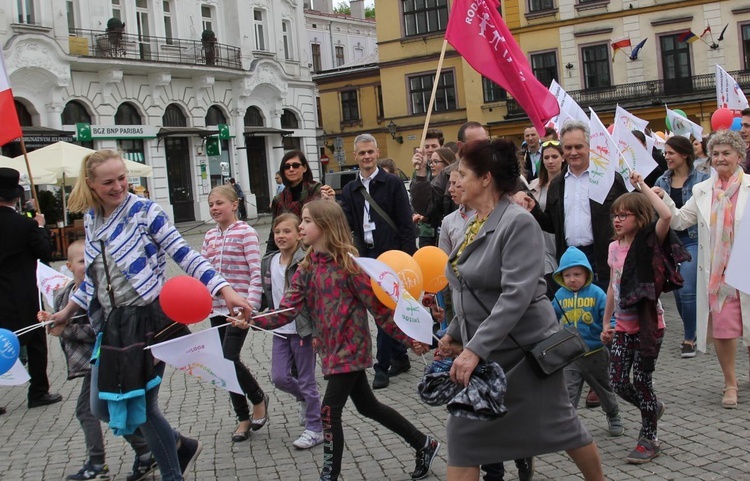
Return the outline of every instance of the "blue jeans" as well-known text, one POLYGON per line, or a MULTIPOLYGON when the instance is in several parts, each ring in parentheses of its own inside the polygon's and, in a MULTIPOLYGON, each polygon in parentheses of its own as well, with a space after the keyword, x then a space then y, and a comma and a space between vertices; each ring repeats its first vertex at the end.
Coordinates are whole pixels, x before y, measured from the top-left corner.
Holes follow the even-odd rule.
MULTIPOLYGON (((161 412, 158 403, 159 385, 146 392, 146 422, 139 427, 159 467, 162 481, 182 481, 182 474, 177 454, 177 442, 179 435, 170 425, 161 412)), ((91 411, 99 420, 109 422, 109 415, 106 401, 99 399, 98 377, 99 373, 99 366, 93 365, 91 372, 91 411)), ((154 373, 163 378, 165 367, 165 362, 160 362, 154 366, 154 373)))
POLYGON ((674 295, 678 311, 682 319, 684 327, 684 340, 691 341, 695 341, 696 337, 696 294, 697 272, 697 258, 698 244, 697 239, 687 238, 681 238, 686 249, 692 257, 691 261, 681 263, 679 267, 679 271, 683 278, 684 283, 682 288, 674 291, 674 295))

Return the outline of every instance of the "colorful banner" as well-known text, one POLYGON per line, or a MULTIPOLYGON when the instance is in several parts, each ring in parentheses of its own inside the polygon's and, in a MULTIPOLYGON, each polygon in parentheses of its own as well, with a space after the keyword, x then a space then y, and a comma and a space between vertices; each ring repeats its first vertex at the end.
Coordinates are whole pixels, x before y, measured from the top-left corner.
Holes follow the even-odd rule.
POLYGON ((628 191, 632 191, 636 188, 629 181, 629 177, 631 169, 639 173, 645 178, 654 170, 659 166, 653 158, 650 152, 635 136, 631 130, 622 126, 619 129, 616 125, 613 136, 621 155, 618 171, 623 178, 628 191))
POLYGON ((54 291, 63 287, 74 280, 69 277, 46 265, 38 261, 36 274, 37 280, 37 285, 39 292, 43 295, 45 300, 50 307, 54 306, 54 291))
POLYGON ((716 80, 715 78, 716 88, 717 104, 718 108, 728 108, 734 110, 740 110, 748 108, 748 101, 744 93, 734 78, 730 75, 720 66, 716 63, 716 80))
POLYGON ((677 135, 683 136, 689 138, 692 134, 698 141, 702 140, 702 136, 703 128, 684 117, 678 114, 674 111, 666 107, 667 117, 672 128, 672 132, 677 135))
POLYGON ((617 131, 618 127, 622 126, 631 131, 634 130, 645 132, 649 122, 634 115, 618 105, 617 104, 615 115, 614 130, 617 131))
POLYGON ((590 109, 591 116, 590 123, 590 151, 589 184, 589 198, 602 205, 613 185, 616 168, 619 164, 620 155, 616 144, 594 111, 590 109))

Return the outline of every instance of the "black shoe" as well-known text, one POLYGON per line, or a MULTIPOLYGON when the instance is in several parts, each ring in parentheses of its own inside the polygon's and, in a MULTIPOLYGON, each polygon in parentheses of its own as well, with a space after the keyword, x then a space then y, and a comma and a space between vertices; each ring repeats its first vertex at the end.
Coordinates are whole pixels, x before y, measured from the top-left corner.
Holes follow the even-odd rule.
POLYGON ((126 481, 140 481, 144 479, 148 475, 156 471, 158 466, 152 453, 148 461, 142 461, 138 455, 135 456, 135 460, 132 468, 132 472, 127 476, 126 481))
POLYGON ((265 408, 265 414, 263 418, 257 419, 251 418, 251 428, 253 431, 257 431, 263 427, 268 422, 269 416, 268 407, 269 403, 269 399, 268 395, 264 395, 264 399, 263 401, 265 408))
POLYGON ((385 388, 389 386, 389 378, 387 373, 379 371, 376 371, 372 384, 373 389, 381 389, 385 388))
POLYGON ((180 467, 184 481, 187 481, 187 473, 192 467, 203 448, 202 443, 196 439, 192 439, 181 436, 181 443, 177 453, 180 467))
POLYGON ((411 367, 408 357, 406 360, 392 362, 391 366, 388 372, 389 377, 397 376, 399 374, 409 371, 411 367))
POLYGON ((411 474, 411 478, 415 480, 422 479, 428 475, 431 465, 437 454, 441 445, 441 443, 431 437, 427 437, 427 446, 417 451, 416 456, 416 464, 415 469, 411 474))
POLYGON ((243 431, 239 431, 239 426, 237 430, 232 434, 231 441, 234 443, 243 442, 249 439, 251 435, 251 429, 249 426, 247 430, 243 431))
POLYGON ((520 459, 515 461, 516 466, 518 470, 519 481, 532 481, 535 470, 534 467, 534 458, 532 457, 530 458, 520 459))
POLYGON ((0 407, 0 415, 2 415, 6 413, 7 411, 6 412, 6 407, 0 407))
POLYGON ((504 466, 502 462, 498 463, 494 463, 481 466, 481 471, 485 471, 485 475, 482 478, 483 481, 504 481, 504 466))
POLYGON ((47 393, 42 396, 38 398, 28 400, 28 408, 34 408, 53 404, 62 401, 62 395, 55 393, 47 393))

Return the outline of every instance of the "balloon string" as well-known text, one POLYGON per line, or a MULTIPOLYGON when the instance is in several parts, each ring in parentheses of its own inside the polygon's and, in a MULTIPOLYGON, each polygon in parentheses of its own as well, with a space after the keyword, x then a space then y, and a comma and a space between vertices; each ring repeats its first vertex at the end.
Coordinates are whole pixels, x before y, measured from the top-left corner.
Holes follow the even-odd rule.
POLYGON ((28 332, 32 331, 41 327, 44 327, 51 324, 55 322, 54 320, 50 320, 22 328, 14 332, 15 335, 18 336, 22 335, 28 332))

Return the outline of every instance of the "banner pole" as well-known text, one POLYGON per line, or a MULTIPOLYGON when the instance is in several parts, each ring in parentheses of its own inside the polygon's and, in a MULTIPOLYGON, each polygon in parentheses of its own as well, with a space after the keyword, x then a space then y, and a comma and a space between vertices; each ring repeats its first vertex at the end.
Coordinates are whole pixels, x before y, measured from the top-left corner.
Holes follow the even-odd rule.
POLYGON ((435 77, 433 82, 433 86, 424 124, 419 146, 420 150, 423 148, 430 121, 435 99, 445 54, 448 43, 446 39, 444 39, 442 46, 435 77))
POLYGON ((33 175, 31 170, 27 152, 23 136, 20 139, 20 143, 22 154, 23 154, 29 177, 29 181, 33 199, 36 205, 36 209, 35 210, 39 213, 41 213, 40 207, 35 186, 33 179, 33 175))

